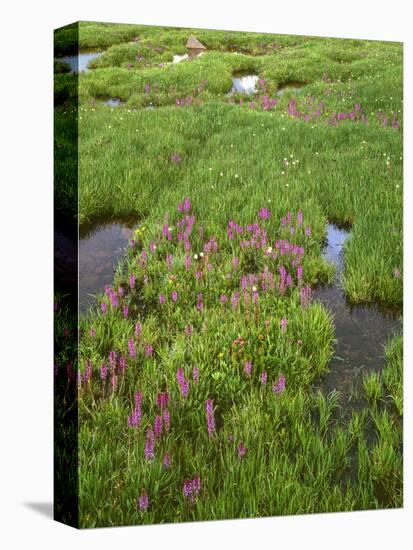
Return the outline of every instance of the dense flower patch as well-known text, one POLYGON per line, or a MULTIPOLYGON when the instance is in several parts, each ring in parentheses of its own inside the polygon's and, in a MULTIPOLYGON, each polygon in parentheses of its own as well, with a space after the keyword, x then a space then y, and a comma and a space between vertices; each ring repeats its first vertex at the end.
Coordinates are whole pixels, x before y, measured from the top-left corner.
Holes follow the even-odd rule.
MULTIPOLYGON (((278 221, 267 207, 261 208, 250 223, 243 223, 230 219, 219 237, 198 219, 190 200, 187 196, 178 205, 175 214, 166 213, 162 222, 150 228, 143 226, 137 229, 129 243, 124 264, 113 284, 106 286, 98 307, 98 316, 84 333, 89 356, 84 356, 78 375, 79 397, 87 403, 91 399, 114 399, 116 395, 134 396, 124 420, 126 427, 137 432, 142 445, 142 460, 151 463, 161 459, 164 469, 170 469, 178 459, 168 442, 170 435, 178 439, 184 418, 180 417, 188 406, 204 408, 204 414, 199 416, 198 430, 203 431, 208 439, 213 440, 223 431, 222 412, 229 405, 225 402, 246 391, 260 391, 265 399, 278 399, 286 390, 289 378, 302 366, 302 372, 291 379, 292 387, 314 376, 316 371, 303 351, 301 330, 311 301, 311 286, 305 282, 305 245, 311 234, 310 226, 305 225, 303 211, 289 212, 278 221), (162 364, 166 342, 184 338, 189 349, 196 338, 203 338, 204 325, 218 316, 226 318, 244 333, 234 338, 225 333, 221 336, 226 342, 226 348, 215 355, 213 350, 205 350, 201 361, 190 354, 174 372, 166 372, 162 382, 152 381, 158 390, 153 393, 139 381, 146 370, 162 364), (115 345, 102 356, 102 345, 110 342, 110 338, 104 342, 98 338, 101 330, 121 323, 125 332, 121 336, 122 346, 115 345), (207 363, 215 361, 225 369, 231 368, 232 396, 218 389, 216 384, 224 373, 211 371, 207 363), (146 329, 145 304, 150 306, 150 315, 156 317, 158 326, 169 333, 155 335, 146 329)), ((194 477, 183 481, 183 497, 194 505, 200 497, 201 479, 198 472, 194 477)), ((144 486, 138 501, 138 509, 143 512, 150 508, 150 495, 144 486)), ((248 459, 247 448, 243 441, 238 441, 236 453, 237 459, 248 459)), ((323 321, 328 328, 330 322, 326 316, 323 321)))

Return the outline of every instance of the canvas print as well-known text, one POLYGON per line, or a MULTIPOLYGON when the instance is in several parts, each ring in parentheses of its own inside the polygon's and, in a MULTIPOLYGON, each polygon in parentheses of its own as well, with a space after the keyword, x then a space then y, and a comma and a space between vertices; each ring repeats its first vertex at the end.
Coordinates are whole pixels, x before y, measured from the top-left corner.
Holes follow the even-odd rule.
POLYGON ((55 518, 76 527, 87 528, 397 508, 403 506, 403 337, 403 44, 395 42, 90 22, 80 22, 55 30, 54 62, 55 178, 55 518))

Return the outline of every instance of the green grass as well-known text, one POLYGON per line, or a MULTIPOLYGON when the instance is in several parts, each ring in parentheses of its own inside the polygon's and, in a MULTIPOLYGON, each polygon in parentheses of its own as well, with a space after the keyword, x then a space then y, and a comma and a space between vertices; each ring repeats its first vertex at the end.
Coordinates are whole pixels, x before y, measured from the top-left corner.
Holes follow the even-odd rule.
POLYGON ((105 50, 79 78, 55 68, 57 205, 62 210, 76 201, 76 189, 65 184, 73 177, 69 160, 79 153, 79 223, 132 214, 140 225, 135 248, 128 248, 111 285, 125 290, 121 303, 129 306, 128 319, 110 306, 107 296, 99 296, 99 307, 81 319, 80 372, 90 363, 95 374, 80 388, 80 512, 82 527, 398 507, 402 505, 402 337, 387 343, 385 370, 364 377, 365 405, 350 416, 341 410, 339 395, 315 393, 311 384, 327 369, 333 349, 334 321, 322 304, 300 305, 300 285, 331 281, 334 269, 320 256, 328 220, 351 225, 351 235, 346 242, 343 287, 351 302, 378 302, 398 308, 402 305, 402 130, 390 126, 394 112, 402 129, 402 46, 395 43, 89 23, 58 31, 56 55, 74 51, 78 32, 80 48, 105 50), (254 222, 263 206, 271 210, 270 220, 260 220, 271 242, 282 238, 304 247, 302 284, 295 277, 286 294, 260 292, 258 307, 219 303, 219 295, 233 295, 243 274, 262 273, 266 265, 276 274, 284 259, 267 259, 261 250, 241 249, 238 239, 228 240, 227 225, 230 219, 244 226, 254 222), (191 238, 192 267, 187 271, 182 244, 160 238, 166 218, 177 234, 177 203, 190 196, 195 225, 191 238), (171 431, 156 442, 154 461, 144 459, 145 431, 157 413, 156 394, 167 389, 171 396, 171 431), (264 81, 257 97, 227 96, 236 73, 257 74, 264 81), (112 351, 128 359, 125 375, 117 374, 116 391, 98 373, 112 351), (192 32, 208 49, 197 59, 172 65, 172 55, 185 53, 186 39, 192 32), (202 486, 196 505, 185 501, 182 491, 184 479, 201 476, 202 486), (199 383, 191 380, 188 398, 181 398, 175 372, 182 367, 189 379, 194 366, 199 368, 199 383), (143 419, 140 429, 127 427, 136 391, 143 391, 143 419), (204 400, 214 399, 217 433, 208 439, 204 400), (139 321, 143 326, 136 358, 128 357, 128 344, 139 321), (219 252, 194 260, 212 235, 218 240, 219 252), (136 501, 142 489, 148 492, 151 504, 145 513, 136 511, 136 501), (354 112, 358 103, 368 123, 359 116, 331 124, 339 112, 354 112), (287 377, 287 391, 278 395, 270 389, 282 373, 287 377), (108 98, 120 98, 124 105, 112 109, 101 102, 108 98), (156 245, 145 266, 139 256, 152 243, 156 245), (262 109, 264 95, 279 101, 270 110, 262 109), (171 453, 171 468, 164 469, 161 462, 165 453, 171 453), (294 220, 285 228, 279 222, 290 211, 294 220), (243 373, 246 360, 254 364, 251 378, 243 373), (247 454, 239 459, 236 448, 243 441, 247 454), (281 334, 280 319, 288 318, 287 334, 281 334), (234 341, 241 335, 246 343, 235 352, 234 341), (153 356, 145 356, 143 343, 153 345, 153 356), (203 297, 203 312, 195 309, 200 291, 203 297), (264 369, 269 377, 266 387, 258 379, 264 369), (79 112, 69 105, 79 92, 79 112), (298 209, 305 215, 302 227, 296 223, 298 209), (292 99, 303 116, 292 116, 292 99), (236 273, 231 265, 234 255, 240 259, 236 273), (173 266, 168 268, 165 254, 173 254, 173 266), (131 273, 137 278, 135 288, 128 287, 131 273), (187 324, 194 326, 192 336, 184 335, 187 324), (175 305, 170 298, 174 290, 180 297, 175 305), (105 316, 99 308, 102 302, 109 305, 105 316), (72 137, 79 131, 78 149, 72 137), (383 127, 384 114, 391 122, 383 127), (158 302, 163 293, 167 303, 158 302))
POLYGON ((184 52, 186 42, 190 34, 196 34, 197 38, 209 49, 225 51, 231 50, 260 55, 285 47, 296 45, 316 39, 311 37, 287 35, 224 31, 139 25, 83 22, 58 29, 55 34, 55 48, 59 53, 75 52, 79 49, 111 49, 135 40, 140 51, 149 50, 151 59, 159 52, 155 50, 169 48, 176 53, 184 52))
POLYGON ((272 205, 278 218, 283 211, 298 205, 303 209, 318 241, 323 237, 325 218, 352 224, 352 236, 346 248, 346 269, 344 286, 349 297, 356 302, 378 300, 398 307, 402 300, 401 278, 395 277, 394 270, 402 266, 402 166, 400 133, 391 129, 366 127, 361 124, 351 123, 336 127, 324 124, 312 125, 266 112, 256 112, 215 101, 202 105, 193 107, 130 111, 125 108, 110 109, 105 107, 85 108, 80 113, 80 189, 79 219, 82 224, 103 215, 114 216, 134 213, 139 220, 150 212, 158 215, 186 195, 197 197, 201 214, 207 214, 213 223, 224 224, 233 211, 249 214, 263 204, 272 205), (181 155, 183 161, 178 165, 170 160, 175 151, 181 155), (99 164, 93 162, 99 154, 99 164))
MULTIPOLYGON (((352 237, 346 249, 346 269, 344 285, 348 297, 354 302, 377 301, 400 307, 402 299, 401 278, 394 277, 394 270, 402 268, 402 133, 388 124, 385 128, 377 117, 385 113, 390 122, 394 112, 402 124, 402 50, 400 44, 364 41, 287 37, 278 37, 281 47, 257 56, 256 43, 270 43, 275 37, 245 34, 237 38, 238 45, 250 43, 249 55, 237 55, 228 51, 235 48, 235 38, 214 30, 196 34, 212 50, 195 60, 159 67, 159 59, 148 54, 149 66, 125 68, 141 42, 126 42, 123 28, 82 24, 79 31, 81 46, 98 47, 106 34, 119 36, 119 42, 94 61, 95 69, 79 76, 79 91, 81 99, 79 124, 80 184, 79 222, 87 223, 98 217, 132 214, 140 218, 148 213, 156 202, 159 210, 167 208, 184 194, 201 197, 204 210, 221 222, 230 212, 224 205, 217 211, 216 204, 224 194, 228 203, 242 209, 246 198, 254 197, 254 203, 271 200, 278 211, 301 204, 312 224, 318 226, 321 217, 352 224, 352 237), (231 75, 240 71, 257 74, 265 80, 265 93, 271 97, 279 87, 295 81, 307 83, 300 91, 287 90, 276 107, 267 112, 246 106, 239 107, 237 98, 227 96, 231 83, 231 75), (302 113, 315 112, 308 102, 323 103, 320 116, 309 122, 288 115, 289 101, 295 97, 302 113), (333 113, 352 111, 359 103, 369 122, 344 120, 336 126, 329 124, 333 113), (120 98, 126 105, 113 110, 101 104, 100 98, 120 98), (176 151, 182 156, 182 162, 178 167, 169 160, 176 151), (175 103, 192 96, 192 106, 176 107, 175 103), (94 35, 96 42, 87 41, 94 35)), ((182 49, 188 30, 142 28, 141 38, 171 53, 179 42, 182 49)), ((75 94, 76 77, 56 74, 57 103, 75 94)), ((135 37, 135 29, 129 29, 131 38, 135 37)))

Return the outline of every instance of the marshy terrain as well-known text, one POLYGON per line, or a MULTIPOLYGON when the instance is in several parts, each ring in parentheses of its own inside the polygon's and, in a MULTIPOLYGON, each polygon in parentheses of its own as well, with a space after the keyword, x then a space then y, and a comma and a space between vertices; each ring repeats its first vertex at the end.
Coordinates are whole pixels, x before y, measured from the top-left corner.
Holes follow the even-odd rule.
MULTIPOLYGON (((78 385, 80 525, 87 527, 390 508, 403 506, 402 445, 403 400, 402 319, 403 281, 403 49, 400 43, 85 22, 56 31, 55 50, 56 208, 74 215, 80 224, 79 267, 80 332, 79 357, 68 365, 70 348, 56 358, 55 377, 76 376, 78 385), (68 188, 65 161, 69 152, 78 155, 79 195, 77 200, 68 188), (185 45, 192 34, 206 48, 192 55, 185 45)), ((61 317, 60 337, 65 340, 65 297, 56 295, 56 315, 61 317)))

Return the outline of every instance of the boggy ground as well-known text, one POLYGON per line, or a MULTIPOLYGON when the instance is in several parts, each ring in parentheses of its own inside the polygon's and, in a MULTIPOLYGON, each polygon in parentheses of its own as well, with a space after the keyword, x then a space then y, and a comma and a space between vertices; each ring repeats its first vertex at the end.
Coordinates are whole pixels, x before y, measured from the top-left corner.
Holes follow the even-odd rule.
MULTIPOLYGON (((344 290, 353 302, 374 301, 400 308, 402 303, 402 52, 401 44, 362 41, 83 23, 80 27, 80 48, 107 48, 85 75, 57 74, 57 130, 78 115, 79 133, 79 222, 83 224, 105 216, 135 215, 141 226, 97 308, 82 319, 80 373, 79 377, 81 522, 83 526, 112 525, 391 507, 402 505, 402 343, 400 335, 388 343, 386 368, 365 378, 366 406, 344 421, 336 394, 326 396, 311 390, 313 380, 327 369, 333 349, 334 321, 324 307, 310 300, 308 286, 332 279, 332 268, 320 256, 327 220, 350 224, 353 232, 345 247, 344 290), (232 75, 241 71, 261 77, 255 96, 229 95, 232 75), (172 55, 185 53, 186 39, 192 32, 208 49, 197 59, 172 65, 172 55), (80 112, 72 112, 67 103, 79 83, 80 112), (112 109, 101 103, 106 98, 120 98, 125 104, 112 109), (287 85, 301 83, 299 91, 287 85)), ((58 54, 71 51, 70 32, 65 31, 58 54)), ((70 139, 58 131, 61 153, 70 139)), ((64 170, 59 181, 64 188, 64 170)))

